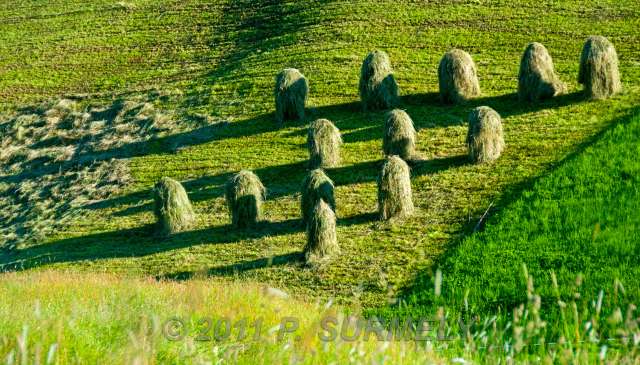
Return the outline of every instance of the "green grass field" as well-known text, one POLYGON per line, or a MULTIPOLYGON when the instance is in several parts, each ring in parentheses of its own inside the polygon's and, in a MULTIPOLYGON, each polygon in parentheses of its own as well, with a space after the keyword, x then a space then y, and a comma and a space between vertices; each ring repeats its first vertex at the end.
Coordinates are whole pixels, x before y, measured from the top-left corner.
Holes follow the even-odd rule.
POLYGON ((628 301, 635 302, 640 296, 638 282, 639 254, 636 238, 640 223, 637 216, 631 213, 637 211, 640 205, 638 182, 640 164, 636 157, 640 151, 640 116, 635 112, 605 133, 592 145, 575 155, 570 156, 554 171, 538 180, 515 201, 489 220, 483 232, 468 236, 438 263, 443 275, 441 299, 434 296, 434 278, 428 272, 408 291, 403 299, 408 306, 400 309, 406 313, 415 313, 444 304, 455 310, 465 310, 465 297, 470 306, 467 310, 476 313, 489 313, 512 308, 526 301, 527 282, 520 273, 524 263, 529 274, 535 278, 537 290, 550 317, 558 299, 569 301, 576 289, 576 281, 580 275, 580 292, 588 298, 596 298, 602 289, 605 299, 611 303, 628 301), (559 288, 554 288, 553 274, 559 288))
POLYGON ((431 313, 441 304, 457 312, 468 287, 473 308, 483 313, 507 309, 528 300, 520 268, 523 261, 536 279, 546 309, 555 301, 548 273, 557 273, 562 297, 573 294, 570 282, 581 272, 585 278, 585 294, 590 297, 619 279, 626 290, 625 301, 637 302, 637 237, 638 167, 634 157, 638 151, 637 105, 640 100, 640 7, 635 1, 498 1, 246 1, 22 1, 0 4, 0 103, 2 142, 0 186, 0 227, 6 247, 0 251, 0 268, 5 271, 66 270, 174 280, 212 280, 219 285, 258 283, 284 289, 301 301, 334 298, 345 307, 406 314, 398 299, 414 313, 431 313), (398 223, 379 223, 376 213, 376 180, 382 161, 383 112, 363 112, 358 96, 358 78, 362 59, 374 48, 389 52, 401 91, 402 105, 416 124, 420 160, 411 166, 415 216, 398 223), (317 117, 333 120, 344 138, 341 166, 326 171, 336 184, 338 238, 343 253, 326 266, 309 270, 300 259, 306 236, 300 220, 299 189, 307 170, 306 126, 317 117), (617 48, 624 91, 612 98, 596 102, 585 99, 576 81, 582 43, 591 34, 606 35, 617 48), (152 238, 151 186, 164 175, 183 182, 198 216, 196 228, 165 240, 152 238), (516 96, 519 60, 528 42, 539 41, 548 48, 559 76, 569 86, 566 94, 538 104, 521 103, 516 96), (239 169, 252 169, 266 186, 265 221, 255 230, 241 231, 231 228, 222 185, 239 169), (478 68, 482 96, 462 106, 442 105, 437 94, 437 64, 444 53, 454 46, 470 52, 478 68), (494 108, 503 118, 506 150, 497 163, 477 166, 467 163, 465 143, 468 111, 483 104, 494 108), (279 125, 274 121, 273 88, 275 74, 285 67, 298 67, 311 83, 306 120, 279 125), (61 98, 77 100, 76 112, 90 116, 81 128, 52 133, 46 112, 61 98), (434 299, 432 274, 438 267, 444 271, 443 296, 434 299), (472 233, 486 211, 487 227, 480 233, 472 233))

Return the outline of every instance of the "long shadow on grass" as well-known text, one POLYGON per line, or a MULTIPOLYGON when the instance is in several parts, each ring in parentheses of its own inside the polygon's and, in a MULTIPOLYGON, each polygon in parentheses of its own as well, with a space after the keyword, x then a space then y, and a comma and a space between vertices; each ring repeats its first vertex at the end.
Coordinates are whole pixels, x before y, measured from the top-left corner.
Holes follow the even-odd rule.
MULTIPOLYGON (((274 199, 299 193, 303 179, 307 173, 307 160, 294 163, 254 170, 267 188, 267 199, 274 199)), ((346 166, 326 169, 326 173, 334 182, 335 186, 342 186, 376 181, 383 161, 379 159, 346 166)), ((217 174, 183 182, 191 200, 195 202, 204 201, 224 197, 224 184, 231 177, 232 173, 217 174)), ((151 189, 146 190, 87 205, 86 209, 98 209, 113 208, 119 206, 128 206, 124 209, 114 212, 113 216, 126 216, 151 210, 151 189)), ((426 160, 418 160, 411 162, 411 169, 412 177, 436 173, 467 164, 467 156, 461 155, 451 157, 426 160)))
MULTIPOLYGON (((282 127, 290 127, 299 128, 307 125, 309 120, 320 117, 332 119, 342 132, 344 143, 350 143, 367 141, 381 137, 384 111, 363 113, 359 103, 355 102, 323 107, 312 110, 305 121, 289 121, 283 126, 276 125, 271 114, 245 121, 210 126, 194 131, 147 142, 154 145, 156 153, 172 153, 178 148, 229 138, 237 138, 275 131, 282 127)), ((457 106, 443 105, 436 93, 406 96, 404 106, 413 117, 416 130, 464 124, 469 111, 476 106, 488 105, 493 107, 505 117, 551 108, 556 108, 583 101, 582 92, 563 95, 537 104, 519 102, 516 94, 474 99, 466 104, 457 106)), ((270 198, 276 198, 297 192, 306 171, 306 160, 293 163, 254 170, 267 186, 270 198)), ((381 161, 370 161, 327 171, 337 185, 344 185, 375 180, 381 161)), ((234 172, 230 171, 216 176, 207 176, 185 182, 185 187, 195 201, 206 200, 222 196, 223 184, 234 172)), ((150 197, 150 189, 87 205, 87 209, 100 209, 125 205, 134 205, 116 215, 128 215, 147 209, 149 205, 140 205, 150 197)), ((432 166, 446 168, 463 164, 461 157, 455 157, 448 160, 434 160, 432 164, 428 162, 419 164, 415 172, 420 175, 422 171, 437 172, 432 166)), ((104 158, 116 156, 122 158, 135 156, 126 151, 137 150, 141 151, 149 149, 135 146, 127 146, 114 151, 104 153, 104 158)), ((305 135, 307 130, 302 128, 290 133, 305 135)), ((52 171, 57 171, 57 167, 52 167, 52 171)))
POLYGON ((43 265, 55 263, 130 257, 141 257, 167 251, 204 244, 228 244, 245 240, 277 235, 284 235, 300 231, 299 219, 291 219, 286 221, 274 222, 263 221, 251 229, 239 230, 227 225, 178 233, 166 239, 155 238, 153 232, 153 225, 147 225, 130 229, 107 232, 72 238, 64 239, 54 242, 12 251, 0 253, 0 271, 11 271, 27 269, 43 265))
MULTIPOLYGON (((463 306, 464 301, 462 297, 446 298, 448 280, 454 280, 458 282, 465 282, 465 278, 456 277, 447 279, 447 274, 453 272, 464 273, 463 269, 456 267, 457 248, 466 238, 482 229, 487 220, 494 225, 498 223, 501 218, 499 213, 502 208, 507 208, 522 197, 523 192, 531 190, 538 180, 552 173, 554 169, 548 169, 545 173, 530 179, 514 185, 503 191, 481 224, 477 222, 469 222, 462 234, 451 243, 447 245, 447 250, 437 258, 432 266, 433 270, 425 271, 418 273, 410 285, 399 293, 400 305, 394 308, 382 308, 374 309, 371 313, 390 313, 405 315, 429 314, 445 301, 448 307, 452 308, 456 305, 463 306), (445 278, 442 285, 442 290, 445 294, 445 298, 437 298, 434 294, 434 268, 440 268, 445 278)), ((633 107, 625 115, 610 122, 608 126, 591 137, 577 145, 573 151, 554 165, 558 166, 568 163, 579 156, 584 150, 601 139, 604 134, 619 124, 629 122, 632 117, 640 113, 640 107, 633 107)), ((483 303, 473 303, 489 310, 496 311, 500 308, 508 313, 514 307, 526 302, 526 286, 523 280, 522 290, 512 296, 502 298, 498 301, 483 303)), ((543 306, 553 306, 557 298, 542 298, 543 306)), ((519 275, 521 267, 513 267, 513 275, 519 275)))
MULTIPOLYGON (((254 60, 273 50, 294 45, 299 45, 306 41, 303 37, 307 29, 317 25, 325 20, 324 11, 325 6, 334 2, 334 0, 315 0, 311 2, 294 2, 279 0, 233 0, 227 2, 222 10, 225 24, 228 28, 222 37, 218 35, 210 41, 219 44, 228 44, 229 48, 225 50, 224 57, 214 68, 199 76, 188 92, 182 107, 190 108, 209 104, 211 95, 214 87, 230 79, 236 81, 240 78, 255 78, 263 75, 257 74, 254 60)), ((235 91, 238 97, 247 97, 247 91, 252 89, 251 82, 242 84, 235 91)), ((309 51, 303 50, 300 55, 309 55, 309 51)), ((302 65, 289 65, 285 67, 298 67, 302 69, 302 65)))
POLYGON ((301 251, 284 254, 243 261, 234 264, 217 267, 200 271, 185 271, 159 276, 156 279, 163 280, 174 280, 179 281, 188 280, 200 276, 225 276, 234 275, 246 271, 278 266, 291 265, 301 265, 303 261, 304 255, 301 251))
MULTIPOLYGON (((229 225, 220 226, 184 232, 175 234, 169 238, 155 238, 153 232, 153 225, 148 224, 140 227, 116 231, 107 232, 72 238, 64 239, 54 242, 12 251, 0 251, 0 272, 24 270, 50 264, 100 260, 117 258, 142 257, 155 254, 203 244, 213 245, 237 243, 241 241, 290 234, 303 231, 301 220, 297 218, 277 222, 263 221, 253 228, 243 229, 236 229, 229 225)), ((337 226, 348 226, 370 222, 376 219, 376 214, 366 213, 338 219, 337 226)), ((231 265, 231 267, 260 268, 259 261, 251 265, 245 263, 231 265)), ((230 271, 219 267, 217 272, 230 271)), ((292 258, 296 255, 292 253, 284 256, 292 258)))
MULTIPOLYGON (((182 280, 187 280, 197 276, 226 276, 239 274, 244 272, 278 266, 291 265, 304 266, 303 260, 304 256, 303 252, 293 252, 284 254, 259 258, 257 259, 241 261, 233 264, 218 266, 203 270, 193 271, 184 271, 162 275, 157 279, 182 280)), ((373 221, 377 219, 377 214, 373 213, 365 213, 344 218, 340 218, 337 223, 339 227, 365 223, 373 221)))
MULTIPOLYGON (((180 149, 225 139, 246 137, 275 131, 285 127, 299 128, 307 125, 310 120, 321 117, 333 120, 342 132, 345 143, 361 142, 381 138, 384 111, 363 113, 359 103, 353 102, 329 106, 321 107, 310 110, 305 120, 293 121, 280 125, 275 122, 271 113, 244 121, 231 123, 223 122, 205 126, 189 131, 143 141, 130 143, 111 149, 95 151, 91 150, 84 151, 73 159, 74 164, 88 164, 113 159, 123 159, 153 154, 174 154, 180 149)), ((504 117, 537 111, 542 109, 555 108, 578 102, 583 98, 581 93, 577 93, 562 95, 551 100, 535 104, 519 102, 516 93, 499 96, 474 99, 466 104, 454 106, 441 104, 436 94, 411 95, 405 97, 405 108, 413 118, 416 130, 464 124, 469 110, 480 105, 490 105, 504 117)), ((67 162, 57 162, 53 161, 29 161, 19 174, 0 177, 0 183, 18 183, 31 178, 58 173, 73 167, 67 162)), ((297 133, 306 133, 303 128, 297 133)))

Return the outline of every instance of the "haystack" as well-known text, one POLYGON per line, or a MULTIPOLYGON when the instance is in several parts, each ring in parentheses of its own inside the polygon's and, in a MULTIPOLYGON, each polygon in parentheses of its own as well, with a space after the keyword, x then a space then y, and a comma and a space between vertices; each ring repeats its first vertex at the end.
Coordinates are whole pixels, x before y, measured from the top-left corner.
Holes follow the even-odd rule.
POLYGON ((320 169, 317 169, 310 171, 303 181, 301 192, 301 208, 304 224, 307 224, 312 214, 317 202, 321 200, 328 204, 331 209, 335 210, 336 205, 334 195, 334 185, 331 179, 320 169))
POLYGON ((622 89, 618 67, 618 59, 616 51, 613 45, 607 38, 600 36, 592 36, 587 39, 582 51, 578 78, 578 82, 584 85, 586 95, 593 99, 604 99, 613 95, 621 91, 622 89))
POLYGON ((405 111, 398 109, 394 109, 386 114, 386 118, 383 139, 383 149, 385 155, 397 155, 406 160, 412 159, 415 155, 416 132, 412 121, 410 117, 405 111))
POLYGON ((496 111, 489 107, 485 106, 475 108, 469 115, 468 120, 469 125, 466 143, 467 143, 469 157, 476 164, 494 161, 499 157, 505 146, 503 135, 503 131, 501 117, 496 111))
POLYGON ((246 228, 254 225, 262 218, 262 204, 265 196, 266 190, 258 177, 252 172, 247 170, 243 170, 230 178, 225 187, 225 196, 231 217, 232 224, 238 228, 246 228))
POLYGON ((555 73, 552 59, 544 45, 534 42, 528 45, 521 59, 520 68, 518 78, 518 93, 521 100, 530 101, 537 101, 556 96, 566 91, 566 86, 558 77, 555 73))
POLYGON ((307 243, 304 249, 305 258, 307 263, 312 265, 324 262, 333 256, 339 253, 340 249, 338 245, 336 231, 336 219, 335 214, 331 207, 323 200, 319 200, 313 210, 307 229, 307 243))
POLYGON ((414 209, 412 199, 412 195, 409 166, 398 156, 388 156, 382 168, 378 181, 378 207, 381 220, 388 220, 394 218, 401 218, 409 216, 413 213, 414 209))
POLYGON ((457 49, 453 49, 445 54, 441 60, 438 68, 439 86, 440 95, 443 102, 450 103, 461 103, 480 95, 480 88, 477 76, 476 67, 471 57, 467 52, 457 49))
POLYGON ((276 120, 281 123, 286 120, 303 120, 305 113, 305 105, 308 97, 309 87, 307 79, 296 69, 288 68, 277 74, 275 89, 276 120))
POLYGON ((323 167, 324 168, 336 167, 340 161, 340 146, 343 142, 339 131, 332 122, 326 119, 318 119, 311 124, 309 128, 307 142, 310 157, 309 160, 309 167, 312 169, 323 167))
POLYGON ((166 236, 183 231, 191 227, 195 221, 195 214, 186 192, 183 186, 179 182, 167 177, 163 177, 155 185, 153 189, 154 207, 154 213, 157 220, 156 227, 156 234, 160 236, 166 236))
POLYGON ((359 85, 359 91, 362 102, 365 109, 375 110, 392 108, 398 104, 399 100, 399 90, 394 77, 389 56, 385 52, 376 50, 368 54, 362 64, 359 85))

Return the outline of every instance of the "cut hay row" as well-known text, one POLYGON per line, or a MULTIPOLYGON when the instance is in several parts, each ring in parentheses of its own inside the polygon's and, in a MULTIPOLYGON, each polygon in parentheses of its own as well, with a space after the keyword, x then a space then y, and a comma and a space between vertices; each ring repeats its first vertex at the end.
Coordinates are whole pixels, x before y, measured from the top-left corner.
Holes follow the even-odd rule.
POLYGON ((153 103, 153 96, 136 95, 108 101, 102 100, 83 101, 84 97, 76 96, 70 99, 49 100, 6 116, 0 124, 0 176, 18 175, 28 171, 30 178, 0 182, 0 249, 14 249, 47 239, 52 233, 61 230, 82 213, 89 202, 109 198, 123 192, 132 182, 129 166, 129 159, 117 157, 131 154, 146 154, 150 145, 147 141, 164 135, 177 134, 187 129, 187 125, 173 118, 174 113, 156 110, 153 103))

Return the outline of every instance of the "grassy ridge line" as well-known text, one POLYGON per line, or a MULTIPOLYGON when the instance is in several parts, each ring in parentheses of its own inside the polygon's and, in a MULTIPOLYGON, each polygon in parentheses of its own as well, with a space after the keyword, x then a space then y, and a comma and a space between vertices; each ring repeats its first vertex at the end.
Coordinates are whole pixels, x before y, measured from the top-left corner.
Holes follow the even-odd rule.
POLYGON ((640 116, 634 108, 635 113, 621 121, 593 145, 571 158, 547 176, 540 179, 516 201, 487 222, 486 230, 465 239, 442 260, 441 264, 444 280, 442 285, 443 299, 436 300, 432 293, 433 280, 422 277, 407 297, 408 311, 417 312, 442 301, 453 307, 462 308, 466 294, 473 312, 484 312, 498 308, 507 309, 526 300, 526 283, 520 274, 523 262, 536 280, 536 286, 546 307, 555 303, 556 294, 552 287, 551 272, 555 272, 560 290, 559 294, 564 301, 570 300, 577 275, 582 274, 582 291, 586 297, 595 298, 600 290, 604 290, 607 302, 620 295, 621 300, 640 297, 640 246, 637 241, 640 230, 640 218, 636 213, 640 208, 640 163, 637 158, 640 152, 640 116), (613 281, 620 280, 622 288, 613 281))

